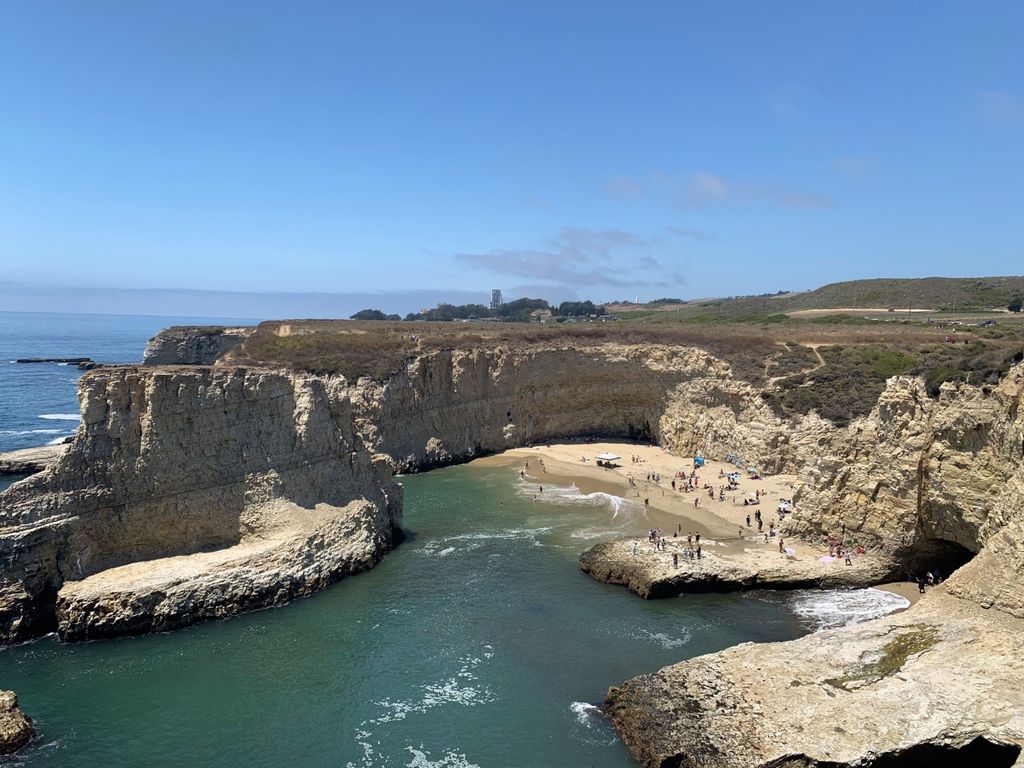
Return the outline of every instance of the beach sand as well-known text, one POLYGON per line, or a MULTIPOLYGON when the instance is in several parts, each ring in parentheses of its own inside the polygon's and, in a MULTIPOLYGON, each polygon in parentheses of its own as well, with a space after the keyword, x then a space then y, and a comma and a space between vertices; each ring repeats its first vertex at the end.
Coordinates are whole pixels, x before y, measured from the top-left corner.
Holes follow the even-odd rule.
MULTIPOLYGON (((708 460, 703 468, 697 470, 700 487, 707 483, 715 488, 715 499, 710 498, 706 489, 684 492, 671 489, 671 482, 679 471, 689 474, 693 469, 693 458, 676 456, 659 447, 625 442, 587 442, 579 441, 512 449, 503 453, 475 460, 474 464, 482 466, 509 466, 525 470, 527 478, 539 485, 576 486, 582 493, 603 492, 641 503, 649 499, 648 518, 670 538, 675 531, 684 536, 691 531, 724 544, 742 542, 746 546, 763 542, 763 533, 758 535, 755 521, 748 529, 745 519, 748 512, 753 519, 754 509, 761 509, 766 533, 770 522, 778 523, 776 509, 779 499, 791 499, 796 475, 774 475, 755 480, 749 479, 746 471, 727 463, 708 460), (718 476, 720 472, 741 471, 740 490, 726 492, 725 501, 718 501, 717 489, 728 482, 718 476), (596 466, 595 456, 601 452, 621 455, 620 466, 610 469, 596 466), (759 489, 763 503, 753 508, 743 505, 744 496, 752 498, 759 489), (661 474, 660 483, 646 480, 648 473, 661 474), (630 461, 633 456, 639 457, 637 463, 630 461), (694 499, 699 500, 699 507, 694 507, 694 499)), ((778 538, 763 546, 778 547, 778 538)), ((807 546, 793 542, 799 551, 807 546)))

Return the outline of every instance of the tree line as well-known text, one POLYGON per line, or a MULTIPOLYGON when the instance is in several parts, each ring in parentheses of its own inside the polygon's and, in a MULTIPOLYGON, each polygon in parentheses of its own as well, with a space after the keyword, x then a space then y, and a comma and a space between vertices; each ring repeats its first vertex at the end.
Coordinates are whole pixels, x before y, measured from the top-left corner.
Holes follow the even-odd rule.
MULTIPOLYGON (((606 308, 589 300, 562 302, 556 306, 543 299, 521 298, 503 304, 494 309, 482 304, 469 304, 457 305, 442 303, 431 309, 408 313, 403 319, 407 321, 417 320, 438 321, 469 320, 491 318, 511 322, 527 322, 537 310, 547 311, 556 316, 573 317, 603 316, 607 314, 606 308)), ((350 316, 354 320, 384 320, 397 321, 402 319, 398 314, 387 314, 377 309, 364 309, 350 316)))

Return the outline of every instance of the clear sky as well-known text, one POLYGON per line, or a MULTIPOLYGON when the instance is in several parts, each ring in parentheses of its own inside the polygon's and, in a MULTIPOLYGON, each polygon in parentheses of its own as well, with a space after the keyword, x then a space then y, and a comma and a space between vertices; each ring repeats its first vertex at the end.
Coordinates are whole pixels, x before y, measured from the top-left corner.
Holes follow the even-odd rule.
POLYGON ((512 294, 615 298, 696 297, 810 288, 840 279, 881 276, 1020 274, 1024 268, 1024 2, 563 2, 346 2, 34 1, 0 3, 0 279, 37 285, 346 293, 482 291, 497 286, 512 294))

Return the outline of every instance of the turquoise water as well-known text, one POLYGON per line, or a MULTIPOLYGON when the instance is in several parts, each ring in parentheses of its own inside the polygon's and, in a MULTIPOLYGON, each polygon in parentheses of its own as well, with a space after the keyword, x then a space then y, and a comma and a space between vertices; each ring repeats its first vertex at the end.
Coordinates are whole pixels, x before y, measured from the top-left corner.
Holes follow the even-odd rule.
POLYGON ((25 766, 285 766, 351 768, 474 766, 485 768, 564 765, 624 768, 635 764, 594 709, 610 685, 676 661, 743 642, 791 639, 807 630, 784 597, 771 594, 694 596, 662 601, 642 601, 623 589, 595 582, 577 570, 577 554, 595 538, 644 528, 643 511, 628 506, 615 512, 606 498, 564 495, 558 503, 535 503, 513 469, 463 466, 405 478, 407 540, 372 571, 346 580, 323 593, 287 606, 163 635, 69 646, 48 639, 0 652, 0 686, 16 690, 42 737, 13 762, 25 766))

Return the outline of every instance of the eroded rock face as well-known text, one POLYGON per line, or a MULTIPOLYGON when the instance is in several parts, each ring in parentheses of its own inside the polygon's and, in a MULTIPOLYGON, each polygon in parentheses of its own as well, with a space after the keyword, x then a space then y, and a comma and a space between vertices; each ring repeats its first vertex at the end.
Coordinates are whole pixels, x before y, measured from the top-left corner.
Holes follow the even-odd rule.
POLYGON ((874 413, 821 441, 819 454, 805 466, 803 485, 796 497, 798 513, 788 518, 786 536, 801 534, 808 538, 853 532, 883 556, 907 562, 939 556, 948 546, 979 554, 941 586, 905 613, 856 626, 816 633, 791 643, 741 646, 669 667, 610 690, 605 709, 635 756, 649 766, 791 766, 797 768, 902 764, 899 759, 939 760, 962 754, 964 763, 1013 766, 1024 743, 1024 672, 1018 647, 1024 628, 1024 386, 1024 367, 1018 365, 995 389, 945 384, 937 401, 926 398, 920 381, 904 378, 891 380, 874 413))
POLYGON ((160 619, 152 628, 270 604, 313 590, 342 574, 370 566, 389 548, 400 522, 401 491, 392 481, 390 461, 368 453, 356 429, 345 380, 248 369, 214 368, 119 368, 97 371, 83 377, 80 387, 83 423, 75 440, 57 464, 0 494, 0 632, 6 641, 24 639, 56 628, 56 607, 62 587, 60 628, 77 637, 92 635, 82 623, 127 629, 142 626, 131 608, 175 579, 160 558, 192 556, 197 564, 212 552, 226 552, 223 578, 204 572, 209 597, 232 569, 239 582, 215 607, 203 608, 202 588, 193 599, 165 595, 160 612, 180 615, 160 619), (272 589, 255 569, 245 570, 245 549, 259 546, 269 573, 279 574, 280 589, 272 589), (121 599, 127 607, 124 621, 100 617, 121 599), (110 570, 135 563, 132 579, 117 581, 110 570), (313 566, 304 561, 316 551, 325 556, 313 566), (104 583, 110 594, 101 596, 95 586, 104 583), (88 591, 71 585, 84 580, 90 584, 88 591))
POLYGON ((211 365, 239 345, 255 330, 250 327, 207 328, 181 327, 172 327, 162 331, 147 342, 144 353, 143 365, 211 365))
POLYGON ((1020 620, 934 592, 908 612, 850 627, 819 632, 792 642, 740 646, 678 664, 632 680, 609 691, 604 709, 633 754, 646 766, 739 768, 868 766, 878 757, 909 752, 927 745, 937 748, 961 748, 979 738, 1011 746, 1002 765, 1011 766, 1017 754, 1012 745, 1024 744, 1024 695, 1019 684, 1024 672, 1016 641, 1022 628, 1020 620))
POLYGON ((31 721, 20 709, 16 695, 10 691, 0 691, 0 755, 10 754, 19 750, 33 738, 35 732, 31 721))
POLYGON ((653 345, 625 345, 608 344, 573 349, 538 347, 490 350, 459 350, 428 354, 414 360, 403 373, 392 377, 383 385, 362 380, 354 397, 361 429, 374 449, 392 456, 402 469, 422 469, 466 460, 475 456, 562 437, 589 435, 614 436, 655 441, 661 437, 662 417, 674 391, 700 380, 729 378, 728 366, 701 350, 653 345))

